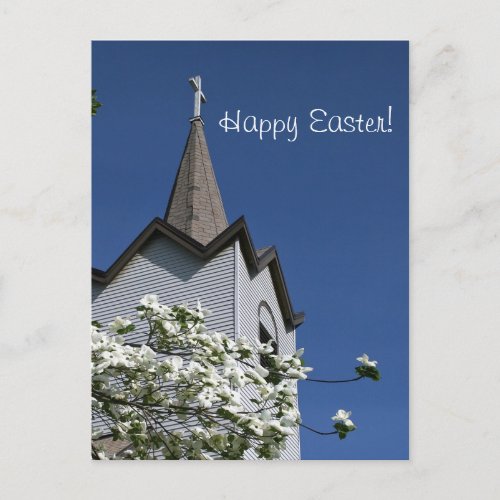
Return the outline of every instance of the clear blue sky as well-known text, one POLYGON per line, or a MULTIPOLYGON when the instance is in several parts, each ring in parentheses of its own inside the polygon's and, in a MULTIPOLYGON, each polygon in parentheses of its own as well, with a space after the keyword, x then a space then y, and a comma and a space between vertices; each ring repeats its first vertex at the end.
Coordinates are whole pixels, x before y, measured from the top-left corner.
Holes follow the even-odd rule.
POLYGON ((341 442, 336 436, 324 437, 301 431, 302 459, 408 459, 408 43, 399 42, 93 42, 93 84, 103 105, 93 121, 93 266, 106 269, 154 216, 163 216, 188 133, 194 95, 186 79, 200 73, 208 102, 202 109, 208 143, 229 222, 245 214, 256 247, 276 244, 295 309, 306 311, 306 322, 298 330, 297 345, 305 347, 305 358, 317 378, 347 378, 354 374, 355 358, 365 352, 379 361, 383 380, 330 385, 301 382, 299 400, 304 423, 323 431, 332 430, 330 417, 339 408, 352 410, 358 429, 341 442), (315 134, 309 131, 309 110, 320 107, 330 114, 375 116, 386 114, 387 106, 392 105, 392 133, 315 134), (243 133, 227 133, 217 124, 227 110, 233 114, 237 108, 246 114, 269 119, 297 116, 299 135, 294 143, 243 133))

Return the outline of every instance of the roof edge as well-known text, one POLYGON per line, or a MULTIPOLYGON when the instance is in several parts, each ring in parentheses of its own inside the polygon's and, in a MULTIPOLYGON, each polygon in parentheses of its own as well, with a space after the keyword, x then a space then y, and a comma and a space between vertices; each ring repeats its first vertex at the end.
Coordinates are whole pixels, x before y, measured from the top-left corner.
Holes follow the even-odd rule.
POLYGON ((273 245, 266 252, 259 257, 254 246, 244 217, 243 215, 205 246, 187 235, 175 227, 158 217, 153 219, 106 271, 92 267, 92 278, 94 282, 106 284, 110 283, 114 278, 149 239, 154 234, 158 232, 170 238, 195 255, 205 260, 211 257, 239 236, 243 254, 248 264, 258 272, 269 266, 284 317, 293 327, 299 327, 304 321, 306 315, 302 312, 294 312, 276 249, 273 245))

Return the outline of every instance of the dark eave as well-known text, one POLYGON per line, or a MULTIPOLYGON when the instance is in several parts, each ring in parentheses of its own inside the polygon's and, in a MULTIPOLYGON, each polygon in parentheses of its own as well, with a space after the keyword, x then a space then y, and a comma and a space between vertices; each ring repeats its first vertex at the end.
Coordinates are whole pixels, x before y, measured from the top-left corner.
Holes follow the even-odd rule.
POLYGON ((150 237, 157 232, 168 237, 198 257, 207 260, 216 254, 234 240, 239 237, 242 251, 248 266, 258 273, 268 265, 270 270, 284 318, 296 328, 304 322, 305 316, 303 312, 294 312, 284 278, 277 252, 275 247, 270 247, 259 255, 256 250, 251 239, 244 217, 240 217, 209 243, 205 246, 159 218, 155 218, 148 225, 108 269, 104 271, 94 268, 92 270, 92 280, 96 282, 106 284, 110 283, 150 237))

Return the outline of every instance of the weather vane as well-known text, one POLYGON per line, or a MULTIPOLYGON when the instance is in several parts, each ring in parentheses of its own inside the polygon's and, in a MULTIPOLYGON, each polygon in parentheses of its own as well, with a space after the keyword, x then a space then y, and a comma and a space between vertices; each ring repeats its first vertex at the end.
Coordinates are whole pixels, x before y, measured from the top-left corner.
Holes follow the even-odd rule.
POLYGON ((201 103, 205 103, 207 102, 206 98, 201 89, 201 77, 199 76, 189 78, 189 82, 195 93, 194 104, 194 117, 198 117, 201 116, 201 103))

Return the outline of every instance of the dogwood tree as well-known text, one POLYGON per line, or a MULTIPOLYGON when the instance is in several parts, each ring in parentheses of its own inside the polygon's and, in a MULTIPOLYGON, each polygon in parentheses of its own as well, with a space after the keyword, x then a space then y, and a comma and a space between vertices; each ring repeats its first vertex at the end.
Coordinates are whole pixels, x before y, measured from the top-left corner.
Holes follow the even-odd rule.
POLYGON ((356 368, 357 378, 334 381, 307 379, 312 368, 304 366, 302 348, 292 355, 274 354, 272 341, 254 348, 244 336, 233 339, 221 333, 208 331, 205 325, 206 310, 199 304, 191 309, 186 305, 169 307, 160 303, 157 295, 145 295, 137 308, 137 318, 147 324, 147 339, 142 345, 126 342, 129 335, 136 327, 129 318, 118 317, 105 328, 94 321, 91 328, 92 402, 93 421, 99 423, 99 429, 93 429, 92 453, 93 459, 242 459, 247 450, 253 450, 258 458, 269 459, 279 458, 288 438, 300 426, 321 434, 337 434, 341 440, 357 428, 351 419, 351 412, 340 409, 332 418, 335 431, 319 432, 303 424, 296 404, 297 382, 303 380, 333 383, 355 381, 363 378, 380 379, 376 364, 366 354, 356 359, 362 364, 356 368), (114 440, 123 443, 122 452, 111 456, 100 444, 99 437, 110 434, 114 440), (250 403, 242 404, 242 390, 249 396, 250 403))

